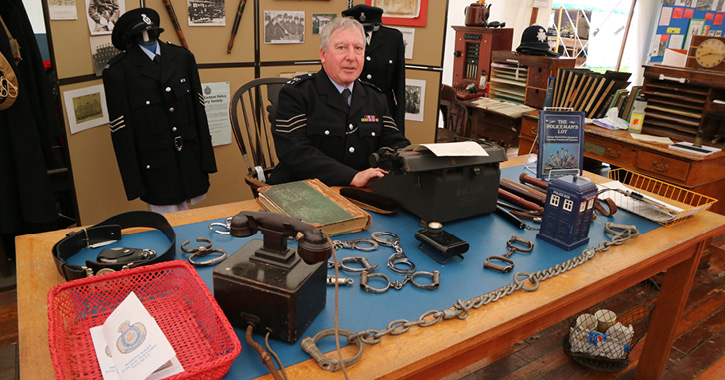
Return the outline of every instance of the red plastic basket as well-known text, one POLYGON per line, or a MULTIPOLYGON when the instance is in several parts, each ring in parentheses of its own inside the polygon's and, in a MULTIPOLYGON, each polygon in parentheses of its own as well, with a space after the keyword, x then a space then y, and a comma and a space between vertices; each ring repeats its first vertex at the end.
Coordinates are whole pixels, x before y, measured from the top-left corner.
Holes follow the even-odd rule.
POLYGON ((103 379, 96 357, 89 329, 103 324, 110 313, 133 291, 156 320, 173 347, 185 371, 167 379, 219 379, 227 373, 233 361, 241 351, 241 345, 232 327, 208 289, 191 265, 181 260, 176 260, 67 282, 55 286, 48 294, 48 311, 49 321, 48 338, 51 357, 57 379, 103 379))

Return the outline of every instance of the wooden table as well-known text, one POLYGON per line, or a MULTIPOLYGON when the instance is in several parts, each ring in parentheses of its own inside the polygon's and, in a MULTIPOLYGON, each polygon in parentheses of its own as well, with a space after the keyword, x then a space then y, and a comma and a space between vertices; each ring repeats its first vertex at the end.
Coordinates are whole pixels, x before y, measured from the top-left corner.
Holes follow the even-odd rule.
MULTIPOLYGON (((627 130, 610 130, 593 125, 585 125, 584 155, 589 158, 607 163, 655 178, 719 200, 710 210, 725 215, 725 151, 706 156, 701 156, 668 149, 667 145, 643 142, 632 138, 627 130)), ((531 149, 538 133, 538 111, 523 114, 519 144, 519 155, 538 152, 536 146, 531 149)))
MULTIPOLYGON (((661 227, 599 255, 575 270, 543 282, 539 290, 532 293, 520 291, 472 312, 467 319, 448 320, 426 328, 415 327, 401 336, 387 336, 377 345, 365 346, 362 360, 347 371, 351 379, 436 379, 482 359, 621 291, 653 275, 666 270, 663 286, 649 329, 637 370, 637 379, 658 379, 662 373, 675 335, 676 323, 681 317, 706 239, 725 232, 725 216, 707 212, 702 216, 671 228, 661 227)), ((20 370, 22 379, 51 379, 54 375, 47 342, 47 314, 46 299, 49 289, 63 280, 57 272, 50 253, 52 245, 69 231, 56 231, 17 237, 18 297, 20 370)), ((258 209, 253 200, 168 214, 168 219, 173 226, 227 217, 245 209, 258 209)), ((340 379, 342 374, 322 371, 314 361, 308 360, 286 369, 291 379, 340 379)), ((504 163, 510 166, 524 163, 527 157, 521 156, 504 163)))

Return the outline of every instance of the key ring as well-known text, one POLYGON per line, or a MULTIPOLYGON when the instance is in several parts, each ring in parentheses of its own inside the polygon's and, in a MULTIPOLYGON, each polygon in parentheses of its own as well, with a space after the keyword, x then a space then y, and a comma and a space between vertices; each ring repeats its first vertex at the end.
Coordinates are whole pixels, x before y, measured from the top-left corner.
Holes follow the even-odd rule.
POLYGON ((186 248, 190 241, 186 239, 181 245, 181 251, 192 254, 188 258, 189 263, 195 266, 201 267, 212 266, 226 259, 228 255, 226 251, 219 248, 212 248, 212 244, 211 239, 200 237, 195 240, 198 242, 205 242, 209 244, 203 245, 196 248, 186 248), (211 253, 220 253, 221 255, 205 261, 195 261, 195 257, 204 257, 211 253))
POLYGON ((364 251, 370 251, 378 249, 378 244, 376 241, 371 239, 360 238, 358 239, 348 240, 344 241, 338 240, 333 240, 333 245, 336 250, 343 249, 354 249, 364 251))
POLYGON ((214 222, 209 224, 208 228, 212 231, 218 234, 223 234, 227 235, 230 234, 230 229, 232 217, 230 217, 226 219, 224 223, 220 222, 214 222), (215 228, 215 227, 219 227, 224 228, 222 229, 224 230, 215 228))
POLYGON ((381 231, 371 233, 372 238, 378 243, 385 246, 393 247, 396 252, 391 255, 388 259, 387 265, 390 270, 396 273, 408 275, 415 272, 415 265, 405 254, 400 246, 398 235, 394 233, 381 231), (404 265, 408 267, 407 269, 401 269, 395 266, 398 265, 404 265), (386 235, 389 236, 388 238, 382 237, 386 235))

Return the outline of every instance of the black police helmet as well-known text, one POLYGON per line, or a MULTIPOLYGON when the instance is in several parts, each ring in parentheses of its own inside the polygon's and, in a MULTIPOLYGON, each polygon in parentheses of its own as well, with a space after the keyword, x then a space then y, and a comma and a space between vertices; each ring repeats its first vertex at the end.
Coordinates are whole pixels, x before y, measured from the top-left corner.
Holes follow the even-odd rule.
POLYGON ((516 51, 522 54, 545 56, 558 56, 559 54, 551 50, 548 44, 548 38, 546 34, 546 29, 538 25, 532 25, 527 27, 522 34, 521 40, 521 44, 517 47, 516 51))
POLYGON ((381 8, 360 4, 345 10, 341 12, 342 16, 348 17, 352 17, 357 20, 361 23, 366 24, 380 24, 382 21, 383 9, 381 8))
POLYGON ((160 20, 159 15, 156 11, 150 8, 136 8, 125 13, 118 19, 112 32, 112 44, 119 50, 126 50, 126 44, 132 37, 144 31, 154 30, 159 34, 165 30, 159 27, 160 20))

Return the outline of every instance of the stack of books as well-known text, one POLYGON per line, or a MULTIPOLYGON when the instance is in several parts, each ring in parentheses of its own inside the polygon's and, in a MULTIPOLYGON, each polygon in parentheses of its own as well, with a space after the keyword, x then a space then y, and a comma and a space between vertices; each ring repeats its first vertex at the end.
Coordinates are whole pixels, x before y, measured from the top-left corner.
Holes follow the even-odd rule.
MULTIPOLYGON (((585 68, 561 68, 553 85, 553 92, 552 107, 563 108, 570 108, 574 111, 583 111, 587 118, 602 118, 614 100, 615 105, 621 98, 629 85, 630 73, 611 71, 601 74, 585 68)), ((632 101, 635 99, 630 96, 632 101)))

